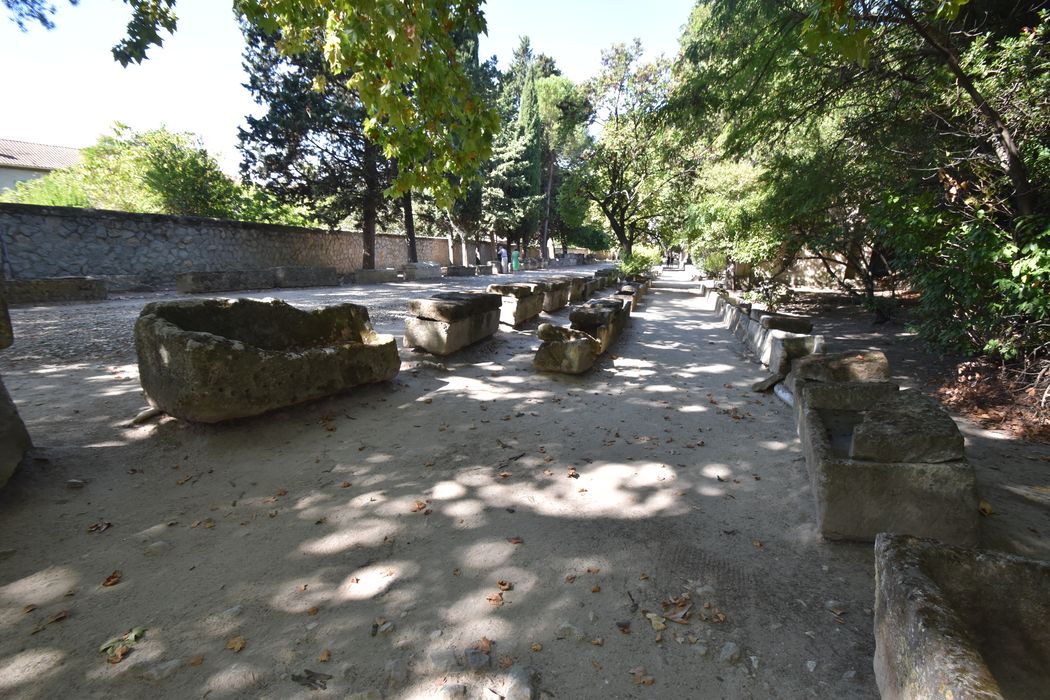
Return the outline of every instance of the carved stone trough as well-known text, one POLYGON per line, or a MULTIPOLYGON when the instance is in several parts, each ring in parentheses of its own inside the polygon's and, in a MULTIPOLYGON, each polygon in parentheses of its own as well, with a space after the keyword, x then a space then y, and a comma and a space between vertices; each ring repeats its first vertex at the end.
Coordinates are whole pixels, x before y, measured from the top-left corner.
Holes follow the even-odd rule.
POLYGON ((492 284, 487 287, 486 292, 501 295, 502 299, 499 322, 514 327, 518 327, 539 315, 542 310, 546 285, 534 283, 509 283, 507 284, 492 284))
POLYGON ((542 310, 548 313, 554 312, 563 308, 568 304, 571 282, 568 278, 559 277, 545 279, 546 289, 543 303, 542 310))
POLYGON ((392 379, 401 366, 394 337, 373 332, 366 307, 348 303, 311 311, 300 310, 280 301, 203 299, 146 304, 135 325, 135 337, 141 383, 151 404, 176 417, 195 422, 211 423, 258 414, 339 393, 358 385, 392 379))
POLYGON ((629 307, 624 300, 616 298, 594 300, 571 309, 569 316, 572 329, 584 332, 597 340, 600 345, 599 353, 604 353, 622 332, 626 325, 630 315, 629 307))
POLYGON ((591 369, 602 348, 600 342, 589 334, 581 331, 545 323, 539 326, 537 333, 542 343, 534 359, 534 367, 540 371, 570 374, 580 374, 591 369))
POLYGON ((975 476, 971 465, 965 459, 962 436, 952 418, 932 399, 916 391, 900 391, 892 382, 801 383, 796 417, 814 495, 819 530, 825 538, 872 541, 880 531, 931 537, 957 544, 972 544, 976 541, 978 510, 975 476))
POLYGON ((876 594, 874 613, 876 647, 874 668, 882 700, 979 699, 984 700, 1046 698, 1050 683, 1050 563, 993 552, 958 548, 927 539, 880 534, 875 544, 876 594))
POLYGON ((406 318, 405 346, 423 349, 434 354, 444 356, 492 335, 498 330, 503 297, 498 294, 462 292, 440 292, 427 299, 417 299, 409 302, 410 317, 406 318))

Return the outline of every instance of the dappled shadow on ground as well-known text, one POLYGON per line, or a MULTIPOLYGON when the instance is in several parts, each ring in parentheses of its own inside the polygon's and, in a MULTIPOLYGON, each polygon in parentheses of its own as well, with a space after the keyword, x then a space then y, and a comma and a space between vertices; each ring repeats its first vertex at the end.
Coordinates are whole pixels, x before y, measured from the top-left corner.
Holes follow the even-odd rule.
MULTIPOLYGON (((539 670, 541 687, 562 698, 630 697, 639 690, 628 671, 644 666, 661 697, 871 697, 871 547, 821 542, 815 535, 809 486, 790 415, 782 405, 748 390, 761 368, 740 360, 739 347, 687 289, 651 292, 612 351, 585 377, 535 374, 530 363, 538 342, 531 332, 502 333, 446 360, 404 350, 399 378, 349 395, 221 426, 196 426, 169 419, 136 428, 123 426, 141 404, 126 367, 67 366, 48 375, 5 374, 41 451, 0 495, 3 565, 0 593, 0 691, 13 697, 315 697, 291 678, 306 668, 330 674, 329 693, 382 689, 391 697, 426 697, 445 681, 501 689, 504 662, 539 670), (658 632, 644 615, 686 592, 695 604, 689 623, 658 632), (124 662, 106 665, 99 644, 138 625, 150 629, 124 662), (491 669, 470 673, 447 660, 484 638, 493 641, 491 669), (63 392, 89 392, 94 409, 84 416, 64 407, 63 392), (716 658, 725 642, 738 643, 744 657, 733 666, 716 658), (583 638, 556 639, 566 622, 583 638), (123 573, 117 586, 99 586, 114 569, 123 573), (64 488, 71 477, 88 481, 80 490, 64 488), (237 636, 246 643, 239 653, 225 647, 237 636), (100 533, 87 530, 99 521, 113 524, 100 533), (43 624, 64 609, 69 618, 43 624)), ((383 320, 377 330, 398 333, 396 320, 383 320)), ((564 310, 548 319, 567 323, 564 310)))

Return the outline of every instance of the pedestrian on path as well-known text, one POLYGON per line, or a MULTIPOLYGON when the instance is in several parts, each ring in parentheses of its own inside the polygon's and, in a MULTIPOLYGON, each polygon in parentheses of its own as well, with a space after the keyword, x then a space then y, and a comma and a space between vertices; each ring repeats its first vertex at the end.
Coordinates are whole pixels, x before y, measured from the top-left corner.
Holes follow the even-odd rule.
POLYGON ((512 251, 512 267, 514 272, 517 272, 520 268, 520 244, 512 251))
POLYGON ((500 264, 500 272, 505 275, 508 271, 508 254, 507 249, 505 245, 501 245, 498 252, 500 264))

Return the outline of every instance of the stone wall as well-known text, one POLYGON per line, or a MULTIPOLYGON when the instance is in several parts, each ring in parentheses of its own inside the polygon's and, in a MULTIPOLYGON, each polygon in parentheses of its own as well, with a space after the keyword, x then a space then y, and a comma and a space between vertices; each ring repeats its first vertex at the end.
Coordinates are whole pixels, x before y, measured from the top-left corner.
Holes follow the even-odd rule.
MULTIPOLYGON (((195 271, 248 270, 287 266, 335 267, 343 276, 360 268, 363 248, 361 232, 324 230, 199 218, 0 203, 0 237, 6 250, 2 268, 10 279, 23 280, 51 277, 91 276, 103 279, 111 290, 174 286, 176 273, 195 271)), ((376 243, 377 267, 398 267, 407 260, 407 245, 404 236, 379 234, 376 243)), ((431 261, 443 266, 451 263, 448 239, 416 236, 419 261, 431 261)), ((483 261, 491 258, 484 243, 481 248, 483 261)), ((469 256, 473 258, 473 245, 469 245, 469 256)))

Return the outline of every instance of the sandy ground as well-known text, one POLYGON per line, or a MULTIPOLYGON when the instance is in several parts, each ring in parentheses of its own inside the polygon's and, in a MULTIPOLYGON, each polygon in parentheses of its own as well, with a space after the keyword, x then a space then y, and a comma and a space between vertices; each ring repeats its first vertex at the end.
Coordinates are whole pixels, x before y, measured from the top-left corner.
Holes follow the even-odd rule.
MULTIPOLYGON (((130 340, 131 323, 147 296, 107 302, 13 310, 17 345, 0 354, 0 369, 38 447, 0 496, 0 696, 15 698, 152 698, 515 697, 526 677, 551 698, 876 698, 872 669, 872 546, 823 542, 816 534, 804 462, 788 407, 748 388, 765 374, 719 324, 691 285, 668 273, 594 372, 580 378, 539 375, 531 369, 535 323, 521 332, 503 332, 444 361, 406 350, 398 378, 344 396, 226 425, 198 427, 168 418, 132 428, 126 422, 143 407, 130 340), (109 664, 99 645, 139 626, 147 631, 121 663, 109 664), (308 671, 327 675, 325 690, 310 689, 308 671), (666 619, 692 605, 685 625, 666 619), (119 584, 101 585, 118 570, 119 584)), ((998 456, 999 438, 967 431, 979 471, 1003 511, 986 520, 987 539, 1003 548, 1050 558, 1047 482, 1021 481, 998 456)), ((368 303, 378 331, 398 334, 405 296, 429 293, 436 286, 402 284, 280 294, 303 307, 348 300, 368 303)), ((1049 466, 1027 447, 1026 465, 1049 466)), ((568 323, 566 309, 545 320, 568 323)), ((491 279, 446 286, 475 287, 491 279)))

